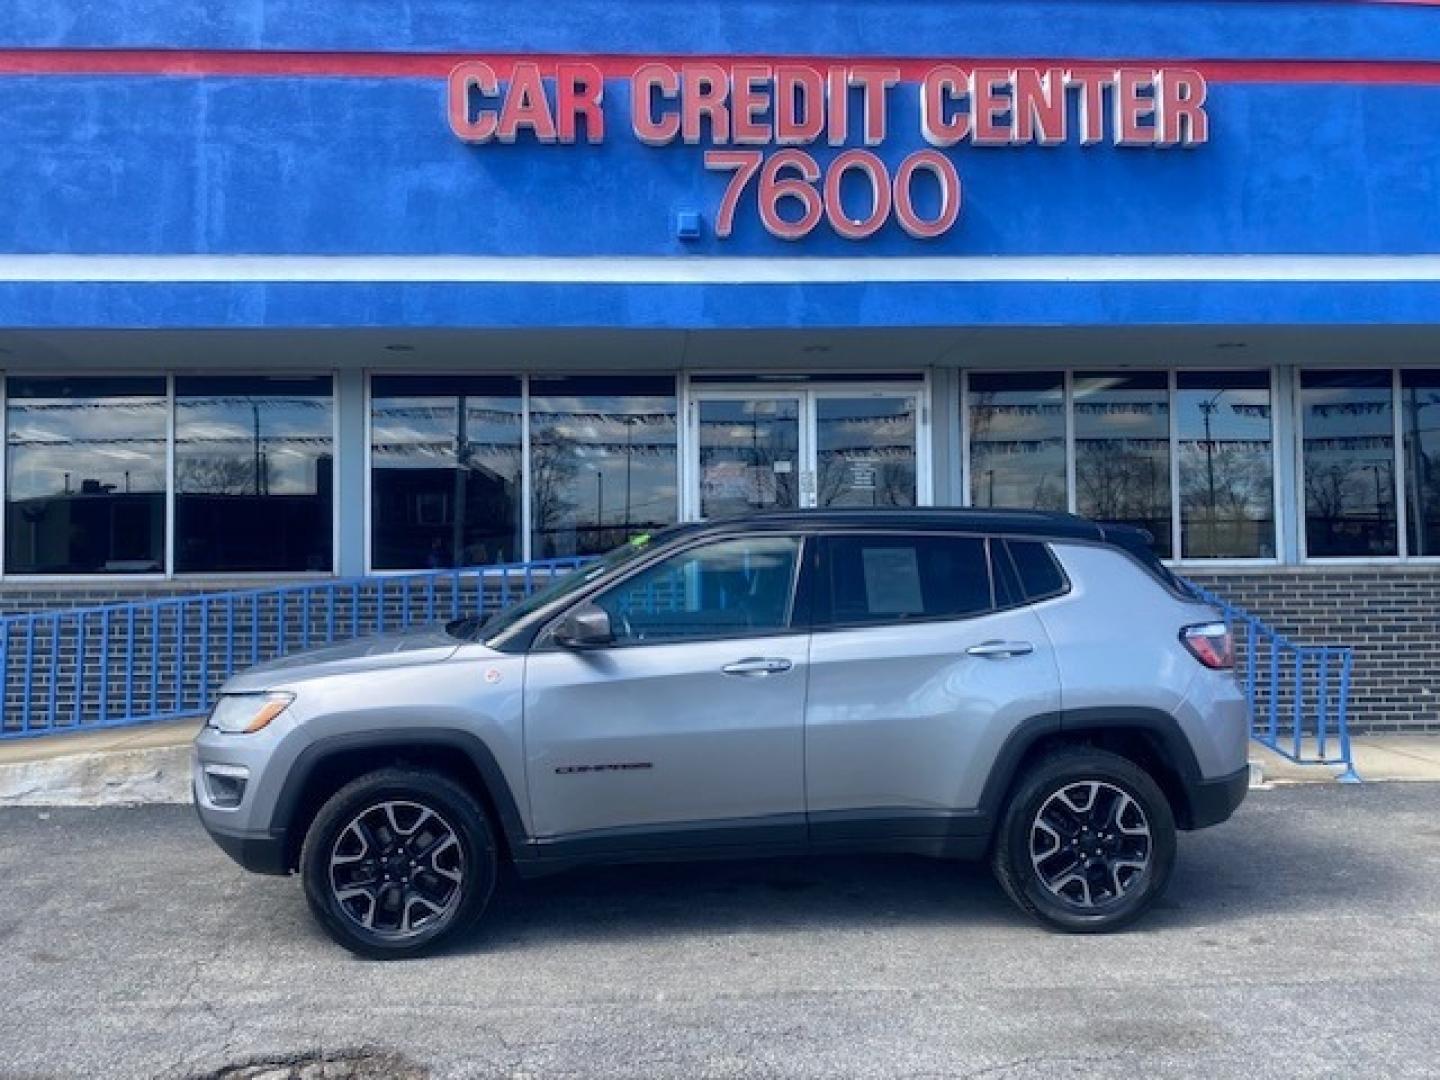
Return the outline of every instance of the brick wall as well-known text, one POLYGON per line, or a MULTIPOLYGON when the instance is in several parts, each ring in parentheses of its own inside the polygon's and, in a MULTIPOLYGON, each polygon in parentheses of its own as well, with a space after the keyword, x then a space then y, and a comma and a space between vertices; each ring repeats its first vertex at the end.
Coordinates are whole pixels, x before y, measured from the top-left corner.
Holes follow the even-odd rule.
POLYGON ((1440 731, 1440 566, 1419 568, 1279 568, 1256 571, 1186 571, 1186 577, 1257 616, 1299 644, 1351 645, 1355 651, 1350 717, 1353 731, 1440 731))

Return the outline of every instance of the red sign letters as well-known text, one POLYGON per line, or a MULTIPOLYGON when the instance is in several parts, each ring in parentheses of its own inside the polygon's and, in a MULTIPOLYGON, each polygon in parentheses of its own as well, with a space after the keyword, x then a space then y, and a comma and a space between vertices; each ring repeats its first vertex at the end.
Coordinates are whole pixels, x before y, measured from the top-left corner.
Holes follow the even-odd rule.
MULTIPOLYGON (((940 236, 955 223, 961 203, 960 177, 944 150, 965 143, 976 147, 1092 145, 1108 140, 1121 147, 1194 147, 1209 141, 1206 80, 1196 69, 1168 67, 1018 67, 939 64, 925 72, 919 86, 918 132, 930 146, 906 156, 893 171, 870 149, 886 143, 892 93, 902 80, 901 68, 873 62, 816 67, 797 63, 642 62, 629 77, 629 131, 648 146, 706 145, 705 167, 733 173, 715 217, 716 236, 730 236, 739 200, 753 178, 761 223, 773 236, 793 240, 809 234, 823 219, 840 236, 858 240, 872 235, 892 218, 916 239, 940 236), (857 219, 841 204, 841 185, 850 173, 863 179, 870 194, 867 213, 857 219), (916 213, 914 193, 917 182, 938 184, 939 195, 928 218, 916 213), (845 148, 824 167, 803 146, 845 148)), ((459 63, 449 78, 448 109, 451 131, 468 144, 513 143, 525 137, 541 144, 603 143, 607 135, 604 74, 593 63, 515 61, 503 81, 493 64, 477 60, 459 63)))

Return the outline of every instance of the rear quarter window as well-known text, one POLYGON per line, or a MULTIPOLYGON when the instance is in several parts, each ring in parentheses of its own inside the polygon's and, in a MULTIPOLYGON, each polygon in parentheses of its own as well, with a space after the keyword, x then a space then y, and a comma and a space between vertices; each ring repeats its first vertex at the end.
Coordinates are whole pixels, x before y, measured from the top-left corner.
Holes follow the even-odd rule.
POLYGON ((1060 595, 1068 590, 1068 581, 1048 545, 1042 542, 1010 540, 1005 544, 1026 602, 1032 602, 1060 595))

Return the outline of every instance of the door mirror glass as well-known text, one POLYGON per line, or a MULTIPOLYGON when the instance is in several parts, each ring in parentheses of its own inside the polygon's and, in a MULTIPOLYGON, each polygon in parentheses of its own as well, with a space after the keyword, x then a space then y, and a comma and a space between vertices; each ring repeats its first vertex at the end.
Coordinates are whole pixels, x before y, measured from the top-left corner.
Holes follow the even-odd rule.
POLYGON ((574 608, 563 617, 553 633, 554 641, 562 647, 576 649, 595 648, 611 644, 614 640, 608 612, 592 603, 584 603, 574 608))

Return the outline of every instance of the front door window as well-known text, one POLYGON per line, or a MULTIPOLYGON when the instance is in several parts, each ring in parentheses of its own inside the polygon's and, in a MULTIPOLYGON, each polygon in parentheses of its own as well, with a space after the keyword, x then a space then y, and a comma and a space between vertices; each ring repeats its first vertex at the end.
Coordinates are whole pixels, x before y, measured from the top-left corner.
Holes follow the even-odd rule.
POLYGON ((800 547, 799 538, 759 536, 718 542, 681 552, 635 575, 597 598, 597 604, 608 613, 617 646, 760 636, 785 632, 790 625, 792 593, 800 547))

